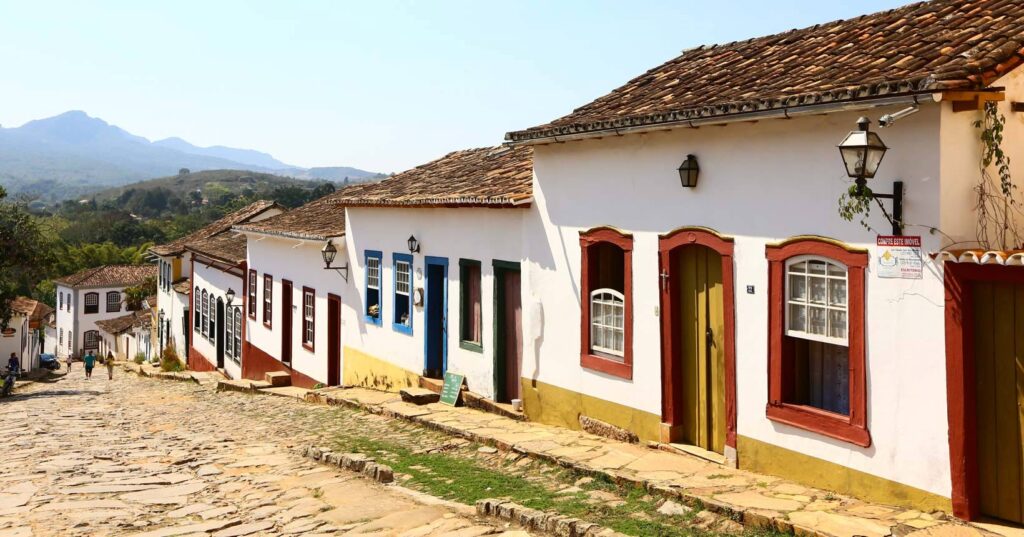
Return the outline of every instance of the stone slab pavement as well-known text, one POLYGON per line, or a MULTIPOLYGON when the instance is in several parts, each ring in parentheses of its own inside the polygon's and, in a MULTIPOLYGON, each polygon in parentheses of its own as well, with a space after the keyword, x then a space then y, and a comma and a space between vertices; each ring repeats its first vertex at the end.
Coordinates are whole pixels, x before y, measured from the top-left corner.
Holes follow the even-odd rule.
POLYGON ((215 395, 211 387, 191 382, 161 382, 119 372, 111 382, 99 374, 89 381, 80 373, 19 387, 14 396, 0 400, 0 446, 5 446, 0 472, 0 536, 86 536, 129 535, 156 537, 211 535, 217 537, 301 535, 316 536, 336 535, 415 536, 438 535, 528 535, 520 531, 509 531, 495 520, 477 518, 472 508, 438 500, 398 487, 381 485, 353 473, 319 464, 300 455, 287 428, 270 428, 242 412, 219 404, 225 397, 215 395))
POLYGON ((310 391, 307 401, 360 408, 385 416, 407 420, 477 442, 515 451, 587 473, 603 474, 620 483, 632 483, 693 505, 700 504, 741 521, 748 526, 773 527, 781 532, 834 537, 883 537, 891 535, 925 537, 942 535, 966 537, 997 534, 1015 537, 1024 537, 1024 532, 996 524, 968 525, 941 512, 929 513, 868 502, 804 486, 775 477, 730 468, 688 454, 671 452, 640 445, 621 442, 579 431, 511 419, 466 407, 455 407, 434 403, 420 406, 402 401, 398 394, 353 387, 310 391))

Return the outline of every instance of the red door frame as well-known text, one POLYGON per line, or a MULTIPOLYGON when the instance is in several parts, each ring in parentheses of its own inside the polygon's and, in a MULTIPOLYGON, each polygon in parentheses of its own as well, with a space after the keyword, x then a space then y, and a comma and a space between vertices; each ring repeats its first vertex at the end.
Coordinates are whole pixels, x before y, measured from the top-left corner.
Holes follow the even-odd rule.
POLYGON ((662 282, 661 274, 671 275, 671 254, 675 249, 692 245, 704 246, 718 253, 721 257, 723 288, 723 317, 725 325, 725 381, 726 447, 736 449, 736 404, 735 319, 734 308, 735 292, 733 258, 734 245, 732 237, 725 237, 710 229, 701 227, 681 227, 659 237, 659 282, 662 325, 661 329, 662 353, 662 442, 671 441, 672 426, 676 424, 678 408, 675 399, 675 380, 679 373, 674 358, 676 345, 672 330, 675 320, 667 281, 662 282))
POLYGON ((1024 284, 1024 267, 948 262, 944 265, 945 303, 947 403, 953 514, 961 519, 972 520, 980 517, 980 490, 977 459, 976 428, 976 387, 974 343, 973 281, 1024 284))
POLYGON ((289 280, 282 279, 282 308, 281 306, 282 326, 281 361, 286 364, 290 364, 292 360, 293 328, 293 283, 289 280))
POLYGON ((329 386, 336 386, 341 384, 341 309, 342 305, 340 297, 334 294, 328 294, 327 323, 327 339, 328 337, 327 349, 328 369, 327 378, 329 386))

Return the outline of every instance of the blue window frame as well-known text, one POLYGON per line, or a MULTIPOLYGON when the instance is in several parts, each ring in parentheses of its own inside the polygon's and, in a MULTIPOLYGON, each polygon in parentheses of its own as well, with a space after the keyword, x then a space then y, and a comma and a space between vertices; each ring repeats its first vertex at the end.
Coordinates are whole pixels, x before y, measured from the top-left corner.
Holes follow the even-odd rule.
POLYGON ((412 306, 413 280, 413 257, 409 254, 393 253, 393 312, 392 327, 397 331, 411 335, 413 331, 413 310, 412 306))
POLYGON ((382 295, 382 272, 383 268, 382 263, 382 252, 373 250, 365 250, 365 268, 366 272, 365 291, 365 309, 364 314, 367 322, 378 326, 382 325, 383 312, 382 295))

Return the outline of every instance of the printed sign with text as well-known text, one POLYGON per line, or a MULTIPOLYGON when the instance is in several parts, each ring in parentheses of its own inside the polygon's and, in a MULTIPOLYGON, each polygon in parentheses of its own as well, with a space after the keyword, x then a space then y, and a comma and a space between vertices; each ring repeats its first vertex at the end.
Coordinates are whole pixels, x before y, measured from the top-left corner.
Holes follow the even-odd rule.
POLYGON ((923 275, 923 262, 920 236, 877 236, 876 274, 881 278, 921 279, 923 275))

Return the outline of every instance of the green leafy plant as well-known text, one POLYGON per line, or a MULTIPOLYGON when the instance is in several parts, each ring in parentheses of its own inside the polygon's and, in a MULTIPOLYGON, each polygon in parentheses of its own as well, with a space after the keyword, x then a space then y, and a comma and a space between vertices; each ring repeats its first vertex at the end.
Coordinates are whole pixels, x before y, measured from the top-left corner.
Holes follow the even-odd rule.
POLYGON ((145 354, 140 352, 136 354, 133 361, 135 363, 140 365, 144 363, 146 360, 145 354))
POLYGON ((1022 202, 1018 199, 1019 191, 1013 182, 1010 171, 1010 159, 1002 149, 1003 135, 1006 119, 999 111, 997 103, 990 101, 985 103, 981 119, 975 121, 974 126, 980 130, 980 139, 982 146, 982 154, 980 164, 980 179, 974 189, 977 196, 976 207, 978 214, 977 234, 978 242, 987 249, 1007 249, 1024 247, 1024 234, 1018 225, 1023 217, 1022 202))
POLYGON ((173 347, 166 347, 161 354, 160 366, 162 371, 169 372, 176 372, 186 370, 173 347))

